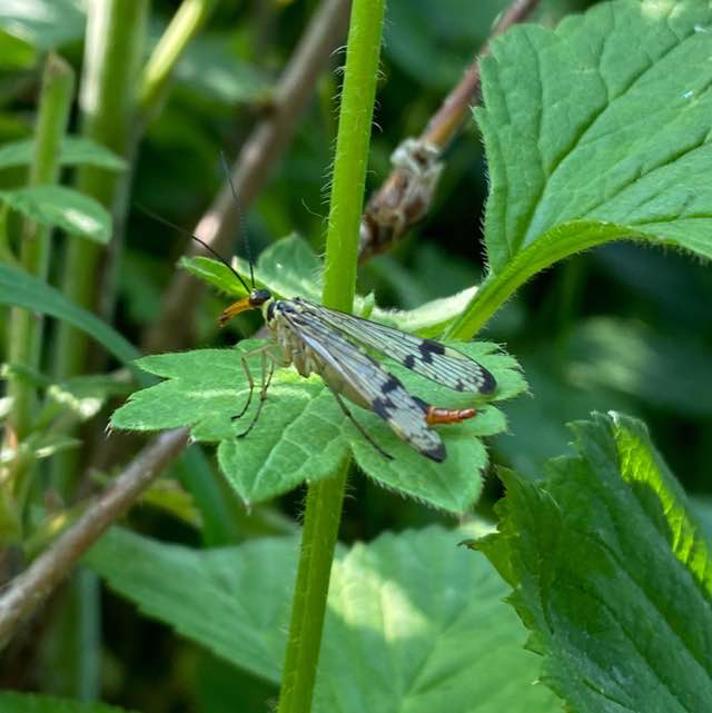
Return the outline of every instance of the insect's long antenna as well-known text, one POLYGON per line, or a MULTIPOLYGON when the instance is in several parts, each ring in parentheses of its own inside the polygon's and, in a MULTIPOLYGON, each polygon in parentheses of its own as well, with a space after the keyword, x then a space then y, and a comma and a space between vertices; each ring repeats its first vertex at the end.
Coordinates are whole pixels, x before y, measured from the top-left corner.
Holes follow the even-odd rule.
MULTIPOLYGON (((230 263, 207 243, 187 230, 175 224, 138 203, 133 203, 139 210, 154 220, 164 225, 173 229, 197 242, 231 271, 237 278, 248 294, 252 291, 242 277, 230 263)), ((252 272, 252 265, 250 262, 251 274, 252 272)), ((254 277, 253 279, 253 287, 254 285, 254 277)))
POLYGON ((248 261, 250 269, 250 277, 253 288, 255 287, 254 269, 251 248, 247 236, 243 213, 240 209, 240 201, 232 179, 232 175, 223 151, 220 151, 220 158, 223 171, 229 184, 234 201, 235 201, 239 220, 241 237, 243 245, 248 261))

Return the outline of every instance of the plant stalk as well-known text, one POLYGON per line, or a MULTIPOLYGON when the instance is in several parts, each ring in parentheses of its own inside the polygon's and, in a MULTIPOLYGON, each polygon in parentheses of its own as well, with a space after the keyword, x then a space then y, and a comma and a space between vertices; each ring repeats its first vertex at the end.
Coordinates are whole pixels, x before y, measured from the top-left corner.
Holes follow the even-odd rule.
MULTIPOLYGON (((354 0, 351 15, 334 168, 326 244, 323 301, 326 306, 351 311, 355 290, 357 251, 377 77, 384 9, 384 0, 354 0)), ((309 486, 298 570, 278 709, 278 713, 309 713, 311 706, 321 643, 331 567, 338 532, 350 459, 346 459, 333 477, 309 486)))
MULTIPOLYGON (((60 168, 59 159, 61 141, 66 131, 74 86, 74 71, 60 56, 49 54, 44 70, 35 135, 33 159, 30 167, 28 185, 33 186, 57 183, 60 168)), ((19 308, 12 308, 10 319, 9 346, 9 362, 35 370, 39 369, 42 331, 42 320, 40 316, 19 308)), ((20 267, 43 280, 47 277, 50 252, 50 230, 27 218, 22 225, 22 240, 20 252, 20 267)), ((24 439, 30 430, 34 403, 36 396, 34 387, 21 377, 17 378, 11 375, 8 380, 8 393, 14 401, 8 420, 8 426, 17 441, 24 439)))
MULTIPOLYGON (((144 39, 148 0, 137 0, 128 3, 121 0, 104 0, 89 3, 83 72, 80 90, 81 130, 83 135, 108 148, 121 157, 127 157, 135 118, 136 82, 144 39)), ((68 238, 61 285, 63 293, 72 301, 93 312, 96 307, 106 251, 101 245, 75 235, 68 238)), ((123 213, 128 181, 124 175, 95 166, 84 165, 77 168, 76 185, 79 191, 94 198, 111 212, 113 220, 112 241, 123 213)), ((88 336, 65 322, 59 322, 55 345, 54 376, 58 381, 85 372, 89 347, 88 336)), ((65 452, 52 459, 52 481, 59 490, 66 493, 77 476, 79 453, 65 452)))
MULTIPOLYGON (((83 135, 105 146, 120 156, 126 156, 130 141, 132 125, 135 115, 136 81, 143 46, 147 1, 105 0, 88 4, 87 35, 80 98, 83 135)), ((72 236, 68 242, 62 284, 64 294, 79 305, 92 310, 96 304, 98 279, 103 255, 103 246, 77 236, 72 236)), ((123 191, 126 185, 125 178, 101 167, 83 165, 77 170, 77 189, 96 199, 113 214, 116 226, 117 215, 123 208, 123 191)), ((89 342, 84 334, 64 322, 59 325, 55 363, 55 376, 61 379, 83 373, 89 342)))
POLYGON ((144 121, 150 120, 152 114, 157 111, 165 94, 166 88, 175 67, 188 44, 197 33, 216 4, 216 0, 184 0, 154 49, 143 70, 139 92, 138 107, 144 121))
MULTIPOLYGON (((66 132, 74 89, 74 73, 69 64, 56 54, 49 54, 44 70, 35 133, 33 154, 28 180, 29 187, 57 183, 60 169, 59 159, 61 142, 66 132)), ((43 321, 41 315, 16 307, 10 310, 8 341, 8 362, 32 370, 39 370, 42 347, 42 335, 43 321)), ((13 401, 6 425, 5 446, 18 449, 31 430, 37 398, 35 387, 26 378, 11 371, 8 380, 8 394, 13 401)), ((22 226, 20 254, 20 267, 43 280, 47 278, 51 246, 51 230, 26 218, 22 226)), ((23 502, 16 502, 16 525, 14 533, 4 531, 10 520, 12 493, 21 501, 32 470, 30 462, 23 458, 17 458, 11 470, 8 483, 3 483, 2 529, 0 539, 19 535, 23 502)))

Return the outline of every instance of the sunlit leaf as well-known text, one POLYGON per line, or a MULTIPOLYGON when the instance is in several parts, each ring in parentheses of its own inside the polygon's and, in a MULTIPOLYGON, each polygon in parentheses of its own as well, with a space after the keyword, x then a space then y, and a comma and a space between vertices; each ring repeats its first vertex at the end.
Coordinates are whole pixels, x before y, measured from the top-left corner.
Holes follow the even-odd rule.
POLYGON ((22 39, 41 50, 48 50, 82 38, 84 33, 85 19, 82 4, 76 0, 4 0, 0 5, 0 25, 5 31, 22 39))
MULTIPOLYGON (((446 510, 462 512, 476 499, 481 487, 480 473, 489 460, 481 438, 506 430, 505 416, 493 405, 483 405, 475 419, 440 429, 449 454, 442 464, 430 461, 399 440, 387 425, 375 414, 355 407, 355 417, 380 446, 394 458, 386 461, 345 417, 334 398, 318 377, 303 379, 293 369, 279 370, 273 380, 268 399, 255 429, 245 438, 236 438, 253 416, 258 398, 239 422, 231 419, 242 410, 248 398, 249 386, 239 355, 263 344, 248 340, 235 349, 215 349, 144 357, 136 363, 144 370, 167 380, 155 386, 135 393, 112 417, 112 426, 117 429, 156 430, 189 425, 196 440, 219 443, 218 457, 221 468, 244 502, 258 502, 290 490, 306 480, 314 481, 331 476, 348 451, 353 450, 358 465, 381 484, 446 510)), ((493 373, 499 386, 494 401, 514 397, 527 387, 515 361, 490 343, 456 344, 460 350, 480 362, 493 373)), ((435 404, 458 406, 474 403, 471 397, 448 391, 394 364, 386 364, 413 392, 435 404)), ((251 371, 258 380, 262 369, 259 355, 250 359, 251 371)))
POLYGON ((61 228, 72 234, 80 235, 100 243, 107 243, 111 235, 111 217, 104 207, 94 199, 70 188, 46 185, 12 190, 0 191, 0 200, 6 203, 12 209, 45 226, 61 228))
POLYGON ((712 258, 712 191, 705 180, 712 168, 712 139, 709 120, 712 96, 707 90, 712 71, 706 60, 712 50, 712 10, 705 3, 650 0, 641 3, 624 0, 595 6, 587 14, 568 17, 555 31, 532 25, 518 26, 493 45, 492 56, 483 61, 484 108, 477 111, 488 152, 491 188, 486 217, 486 237, 489 260, 495 273, 516 254, 556 226, 577 221, 599 221, 619 226, 620 238, 632 233, 681 246, 712 258))
POLYGON ((660 246, 673 246, 707 258, 712 257, 712 191, 707 180, 712 170, 712 133, 710 129, 712 66, 707 60, 712 52, 712 9, 706 3, 671 0, 618 1, 595 4, 586 14, 569 16, 554 30, 534 25, 518 25, 492 43, 492 54, 481 61, 484 104, 475 111, 486 147, 490 188, 485 217, 485 239, 491 272, 451 334, 461 338, 474 334, 510 294, 535 274, 570 255, 616 240, 641 240, 660 246))
POLYGON ((706 712, 712 699, 712 561, 709 548, 687 510, 684 493, 653 446, 645 427, 638 421, 616 413, 573 424, 576 455, 551 461, 544 481, 528 482, 511 473, 502 474, 507 490, 499 533, 488 537, 479 545, 514 589, 510 600, 531 632, 530 647, 544 657, 543 680, 566 700, 572 709, 582 713, 625 710, 651 713, 706 712))
MULTIPOLYGON (((470 533, 433 527, 421 531, 382 536, 369 544, 338 552, 332 574, 314 703, 315 713, 389 713, 395 710, 428 713, 438 710, 466 713, 553 713, 557 708, 550 694, 537 682, 536 656, 522 649, 523 631, 512 611, 501 601, 505 587, 484 558, 475 559, 456 543, 470 533)), ((236 665, 275 683, 279 682, 297 557, 296 538, 263 538, 238 547, 199 551, 158 542, 115 529, 90 552, 89 563, 116 591, 136 603, 145 614, 158 619, 236 665)))

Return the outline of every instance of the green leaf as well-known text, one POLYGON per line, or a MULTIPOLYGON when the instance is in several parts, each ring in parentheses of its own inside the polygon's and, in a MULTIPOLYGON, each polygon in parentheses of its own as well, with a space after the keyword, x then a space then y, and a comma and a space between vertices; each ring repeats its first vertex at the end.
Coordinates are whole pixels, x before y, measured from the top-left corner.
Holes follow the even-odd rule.
POLYGON ((561 350, 548 345, 529 354, 522 354, 521 363, 533 397, 516 399, 507 403, 504 409, 509 423, 509 432, 497 435, 492 442, 495 453, 494 462, 503 462, 515 469, 519 474, 536 479, 540 478, 546 463, 551 458, 570 452, 570 433, 564 423, 585 418, 593 411, 613 408, 629 412, 633 407, 632 401, 609 389, 604 385, 593 391, 584 388, 573 379, 568 364, 561 350))
POLYGON ((6 691, 0 691, 0 709, 4 713, 128 713, 127 709, 94 702, 90 703, 35 694, 6 691))
POLYGON ((0 199, 10 207, 42 225, 61 228, 72 234, 80 235, 100 243, 108 243, 111 233, 111 217, 104 207, 94 199, 82 194, 75 190, 61 186, 52 186, 48 185, 0 191, 0 199))
POLYGON ((211 100, 230 105, 248 102, 268 101, 272 93, 270 85, 265 76, 254 66, 240 59, 230 46, 229 40, 223 36, 215 34, 209 35, 204 34, 191 41, 175 69, 174 76, 178 83, 211 100))
MULTIPOLYGON (((115 171, 122 171, 126 169, 126 162, 105 147, 87 138, 68 136, 63 139, 61 146, 59 160, 61 165, 67 166, 82 165, 91 165, 115 171)), ((31 164, 34 147, 34 139, 25 139, 6 144, 0 147, 0 169, 11 167, 27 165, 31 164)))
POLYGON ((46 386, 46 394, 47 398, 38 417, 38 421, 48 423, 55 417, 61 414, 65 415, 69 412, 78 423, 93 418, 111 398, 124 397, 131 392, 133 385, 128 379, 120 380, 110 375, 97 374, 78 376, 59 383, 53 382, 46 386))
POLYGON ((0 6, 0 25, 5 31, 22 39, 41 50, 47 50, 61 46, 69 42, 81 40, 84 34, 85 18, 81 4, 75 0, 4 0, 0 6))
POLYGON ((700 524, 703 533, 709 543, 712 543, 712 497, 708 496, 699 496, 690 500, 691 508, 700 524))
POLYGON ((507 0, 479 0, 476 4, 465 0, 443 0, 433 3, 423 0, 392 0, 388 5, 388 21, 385 26, 384 51, 390 59, 419 84, 424 83, 440 90, 449 90, 461 77, 464 68, 469 65, 478 49, 486 40, 498 12, 505 8, 507 0))
POLYGON ((372 314, 372 320, 395 327, 403 331, 426 337, 437 337, 441 335, 446 326, 466 308, 476 293, 476 287, 470 287, 447 297, 434 299, 410 310, 388 310, 375 307, 372 314))
MULTIPOLYGON (((449 455, 443 463, 433 463, 402 442, 376 414, 354 407, 355 418, 394 460, 386 461, 342 413, 332 394, 316 376, 304 380, 292 368, 277 370, 259 422, 247 438, 235 438, 251 420, 258 398, 244 417, 237 422, 230 420, 244 408, 250 388, 239 355, 264 344, 252 339, 233 349, 214 349, 144 357, 136 363, 141 369, 168 380, 134 394, 112 417, 112 426, 117 429, 156 430, 190 425, 194 439, 219 443, 218 456, 221 468, 236 491, 246 503, 259 502, 288 491, 307 480, 312 481, 331 476, 350 448, 364 472, 385 486, 455 513, 465 511, 478 496, 481 486, 479 473, 487 464, 487 452, 479 439, 506 430, 504 415, 492 404, 483 404, 476 418, 460 424, 441 428, 449 455)), ((490 343, 455 344, 459 349, 491 370, 499 385, 494 401, 514 397, 527 387, 515 361, 490 343)), ((472 404, 472 397, 454 393, 389 362, 386 367, 400 378, 408 388, 430 402, 454 407, 472 404)), ((249 359, 251 371, 259 383, 261 368, 259 355, 249 359)))
POLYGON ((11 34, 0 28, 0 68, 5 72, 12 72, 31 69, 37 62, 38 51, 27 42, 11 34))
MULTIPOLYGON (((536 657, 521 648, 523 630, 502 600, 505 587, 484 558, 475 559, 456 543, 469 533, 432 527, 422 531, 383 536, 372 542, 338 554, 333 567, 314 705, 314 713, 363 713, 455 711, 466 713, 548 713, 557 709, 551 696, 537 681, 536 657)), ((262 539, 237 547, 200 551, 156 542, 115 528, 90 551, 88 562, 119 593, 136 603, 145 614, 160 620, 234 664, 268 680, 278 683, 284 650, 297 553, 296 538, 262 539)))
MULTIPOLYGON (((298 235, 291 235, 277 241, 261 253, 254 268, 255 281, 258 286, 268 288, 275 296, 288 298, 299 296, 318 301, 321 293, 321 263, 307 242, 298 235)), ((215 259, 203 257, 181 258, 179 264, 194 275, 226 294, 240 296, 245 295, 245 289, 229 268, 215 259)), ((249 264, 240 258, 233 258, 232 265, 249 286, 251 278, 249 264)))
POLYGON ((226 265, 214 259, 200 256, 198 257, 181 257, 178 264, 191 274, 223 293, 235 296, 243 296, 247 294, 244 288, 235 275, 226 265))
POLYGON ((494 45, 492 55, 483 62, 484 109, 477 111, 490 160, 492 191, 487 207, 486 226, 488 257, 495 273, 517 253, 556 226, 574 221, 601 221, 620 225, 621 236, 631 231, 712 257, 712 193, 705 180, 712 166, 712 148, 709 118, 712 96, 707 90, 712 74, 707 62, 712 47, 712 10, 705 3, 661 1, 632 2, 626 0, 598 5, 584 15, 568 17, 555 31, 531 25, 517 27, 494 45))
POLYGON ((190 494, 186 491, 174 479, 161 478, 150 485, 142 494, 140 498, 140 504, 151 506, 172 516, 197 530, 203 530, 201 514, 190 494))
MULTIPOLYGON (((277 241, 259 256, 254 272, 257 285, 269 289, 274 296, 285 298, 300 297, 320 303, 322 286, 321 277, 322 265, 317 255, 303 238, 293 235, 277 241)), ((355 313, 363 315, 368 312, 374 320, 422 336, 439 336, 443 330, 471 301, 476 291, 472 286, 449 296, 435 299, 410 310, 396 310, 373 307, 369 296, 355 298, 355 313)), ((235 296, 245 296, 245 289, 226 265, 207 257, 181 258, 179 264, 194 275, 221 292, 235 296)), ((250 282, 249 265, 243 260, 234 259, 233 265, 249 286, 250 282)))
POLYGON ((260 538, 238 547, 211 548, 203 551, 162 543, 114 527, 91 549, 85 560, 114 590, 137 604, 142 612, 167 623, 183 636, 196 641, 218 655, 259 676, 271 681, 279 681, 298 547, 297 538, 260 538))
POLYGON ((37 460, 47 458, 57 453, 76 448, 82 445, 82 441, 63 434, 50 432, 42 433, 35 432, 27 436, 17 448, 6 446, 0 446, 0 464, 12 462, 19 451, 37 460))
POLYGON ((19 269, 6 265, 0 264, 0 305, 17 306, 64 320, 93 337, 122 362, 128 362, 137 357, 139 351, 121 335, 95 316, 71 302, 58 291, 35 277, 19 269))
POLYGON ((709 349, 704 343, 687 338, 657 335, 638 321, 595 318, 579 324, 566 346, 571 381, 594 392, 603 388, 614 389, 656 407, 668 409, 684 414, 704 416, 712 415, 712 364, 709 349))
POLYGON ((486 208, 485 237, 491 272, 460 322, 451 332, 451 337, 471 337, 518 287, 539 271, 572 254, 614 240, 631 239, 678 247, 710 259, 712 255, 712 193, 708 179, 712 166, 712 133, 710 129, 712 66, 707 60, 712 52, 712 9, 704 3, 669 0, 619 1, 594 5, 586 14, 570 16, 554 30, 532 25, 517 26, 493 42, 491 55, 482 61, 484 106, 475 112, 485 141, 491 189, 486 208))
POLYGON ((642 422, 612 413, 573 425, 577 455, 550 461, 544 482, 529 483, 510 473, 502 474, 507 489, 500 532, 485 539, 480 546, 514 589, 510 600, 531 632, 530 647, 544 656, 544 680, 578 712, 629 711, 652 713, 708 712, 712 694, 712 561, 708 547, 688 513, 683 492, 654 447, 642 422))

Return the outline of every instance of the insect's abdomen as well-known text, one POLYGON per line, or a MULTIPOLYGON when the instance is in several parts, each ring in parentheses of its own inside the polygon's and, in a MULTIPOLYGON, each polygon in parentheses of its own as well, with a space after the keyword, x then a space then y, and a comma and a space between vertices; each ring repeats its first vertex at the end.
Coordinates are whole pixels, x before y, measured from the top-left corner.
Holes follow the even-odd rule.
POLYGON ((475 416, 477 412, 474 408, 451 409, 439 407, 429 406, 425 412, 427 425, 448 424, 457 423, 475 416))

